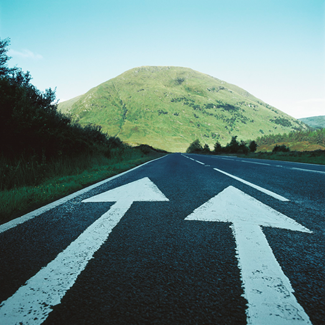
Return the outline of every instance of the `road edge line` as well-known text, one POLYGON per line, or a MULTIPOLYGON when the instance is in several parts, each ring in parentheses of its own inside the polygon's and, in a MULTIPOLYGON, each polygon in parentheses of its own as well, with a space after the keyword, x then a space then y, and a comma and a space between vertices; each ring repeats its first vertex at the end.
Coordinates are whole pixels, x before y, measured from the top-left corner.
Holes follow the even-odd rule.
POLYGON ((106 183, 112 180, 128 173, 145 165, 168 156, 168 154, 166 155, 149 161, 135 167, 131 169, 106 179, 75 192, 57 200, 37 209, 17 218, 0 225, 0 233, 4 232, 38 216, 74 198, 93 189, 106 183))

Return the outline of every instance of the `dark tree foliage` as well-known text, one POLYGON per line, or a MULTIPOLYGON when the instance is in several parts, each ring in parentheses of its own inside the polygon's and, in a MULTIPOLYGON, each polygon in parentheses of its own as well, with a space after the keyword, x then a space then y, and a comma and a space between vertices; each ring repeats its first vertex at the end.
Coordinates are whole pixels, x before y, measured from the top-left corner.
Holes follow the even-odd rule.
POLYGON ((221 153, 223 148, 222 148, 221 144, 217 141, 214 146, 214 151, 212 151, 216 154, 221 153))
POLYGON ((230 143, 226 143, 228 144, 224 147, 217 141, 214 147, 214 151, 212 151, 216 154, 225 153, 236 153, 247 154, 249 151, 249 146, 248 148, 246 142, 242 141, 238 142, 237 137, 238 136, 232 136, 230 143))
POLYGON ((0 78, 4 76, 6 76, 10 73, 16 70, 15 68, 9 69, 7 65, 7 61, 11 58, 7 56, 7 47, 9 46, 10 42, 10 41, 8 38, 3 40, 0 39, 0 78))
POLYGON ((210 153, 210 149, 208 145, 206 143, 203 148, 203 152, 206 153, 210 153))
MULTIPOLYGON (((232 136, 230 143, 229 143, 224 147, 217 141, 214 146, 214 150, 210 151, 209 145, 205 144, 203 148, 198 139, 192 142, 188 148, 186 152, 189 153, 198 153, 209 154, 213 153, 214 154, 229 153, 248 154, 249 151, 253 151, 247 146, 246 142, 242 141, 238 142, 237 137, 238 136, 232 136)), ((251 143, 255 141, 252 141, 250 144, 254 150, 255 151, 257 146, 251 143)))
POLYGON ((273 148, 272 153, 285 152, 289 152, 290 150, 290 148, 285 146, 286 145, 277 145, 273 148))
POLYGON ((250 142, 249 147, 250 152, 255 152, 257 149, 257 145, 255 141, 254 140, 250 142))
POLYGON ((182 78, 179 77, 175 80, 176 84, 180 84, 179 85, 183 83, 185 80, 186 79, 182 78))
POLYGON ((240 147, 240 145, 238 141, 237 140, 237 136, 232 136, 232 138, 230 142, 230 143, 227 144, 225 150, 226 148, 226 152, 233 153, 237 153, 240 147))
POLYGON ((186 151, 188 153, 201 153, 203 150, 202 146, 199 140, 197 138, 196 140, 192 142, 186 151))
POLYGON ((237 153, 242 153, 246 155, 247 153, 248 155, 249 149, 246 144, 246 142, 242 141, 241 141, 239 145, 239 147, 237 151, 237 153))
POLYGON ((292 124, 289 120, 284 118, 278 117, 279 118, 271 119, 270 120, 270 121, 276 124, 281 125, 287 127, 291 127, 292 125, 292 124))
POLYGON ((82 127, 78 124, 74 122, 67 116, 57 111, 57 105, 55 101, 55 92, 50 88, 43 92, 39 91, 35 86, 30 83, 31 77, 29 72, 25 73, 19 68, 9 69, 6 62, 10 59, 7 55, 7 48, 9 44, 9 39, 0 40, 0 150, 1 154, 8 158, 27 157, 33 157, 37 159, 43 159, 54 158, 63 155, 69 156, 87 153, 93 153, 99 150, 104 154, 112 148, 123 146, 122 142, 117 138, 110 139, 107 135, 102 133, 101 127, 93 125, 82 127))

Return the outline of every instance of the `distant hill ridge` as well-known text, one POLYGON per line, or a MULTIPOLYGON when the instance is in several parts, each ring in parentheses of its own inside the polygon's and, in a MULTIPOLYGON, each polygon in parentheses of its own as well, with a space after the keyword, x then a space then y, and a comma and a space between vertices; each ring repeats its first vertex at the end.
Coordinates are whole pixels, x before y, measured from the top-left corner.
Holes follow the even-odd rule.
POLYGON ((311 127, 319 129, 321 128, 325 128, 325 115, 321 115, 323 116, 316 116, 304 118, 300 118, 299 120, 311 127))
POLYGON ((308 128, 304 123, 265 103, 240 87, 188 68, 163 66, 147 66, 132 69, 91 89, 85 94, 59 104, 59 109, 63 112, 68 112, 83 125, 90 123, 101 125, 104 131, 113 136, 118 136, 122 140, 133 145, 144 144, 170 151, 184 151, 195 138, 212 147, 218 140, 223 145, 230 141, 231 136, 236 135, 242 140, 254 139, 265 134, 282 133, 294 130, 304 130, 308 128))

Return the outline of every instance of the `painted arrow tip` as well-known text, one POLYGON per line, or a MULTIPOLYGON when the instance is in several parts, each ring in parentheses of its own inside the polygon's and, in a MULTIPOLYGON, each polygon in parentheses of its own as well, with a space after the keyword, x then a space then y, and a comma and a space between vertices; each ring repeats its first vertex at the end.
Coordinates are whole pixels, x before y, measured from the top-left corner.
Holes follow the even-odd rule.
POLYGON ((275 210, 232 186, 230 186, 192 212, 185 220, 198 220, 205 221, 226 222, 235 223, 233 224, 257 225, 267 227, 273 227, 309 233, 313 233, 311 231, 294 220, 275 210))
POLYGON ((84 200, 81 202, 116 202, 120 200, 139 201, 170 201, 147 176, 141 179, 116 188, 102 193, 84 200))

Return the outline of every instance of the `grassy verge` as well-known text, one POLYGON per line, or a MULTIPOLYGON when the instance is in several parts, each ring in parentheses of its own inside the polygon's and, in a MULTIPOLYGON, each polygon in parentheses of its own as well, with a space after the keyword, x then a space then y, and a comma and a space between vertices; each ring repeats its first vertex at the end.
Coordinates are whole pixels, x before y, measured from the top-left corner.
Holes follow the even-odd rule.
MULTIPOLYGON (((26 167, 27 163, 23 164, 17 164, 24 166, 12 168, 16 174, 17 182, 19 177, 27 172, 34 177, 33 184, 15 186, 9 189, 2 189, 0 192, 0 224, 4 223, 31 211, 44 205, 74 192, 92 184, 130 169, 143 163, 164 155, 153 150, 128 149, 121 154, 120 153, 109 159, 105 157, 86 157, 71 161, 56 161, 42 168, 51 171, 47 176, 38 181, 36 176, 39 175, 39 170, 43 170, 38 166, 30 166, 26 167)), ((32 182, 28 178, 26 182, 32 182)))
POLYGON ((317 151, 313 151, 297 152, 298 151, 284 152, 274 153, 266 152, 250 153, 246 155, 241 155, 237 154, 237 156, 245 157, 248 158, 267 159, 272 160, 287 161, 304 163, 317 164, 325 165, 325 150, 315 150, 317 151))

